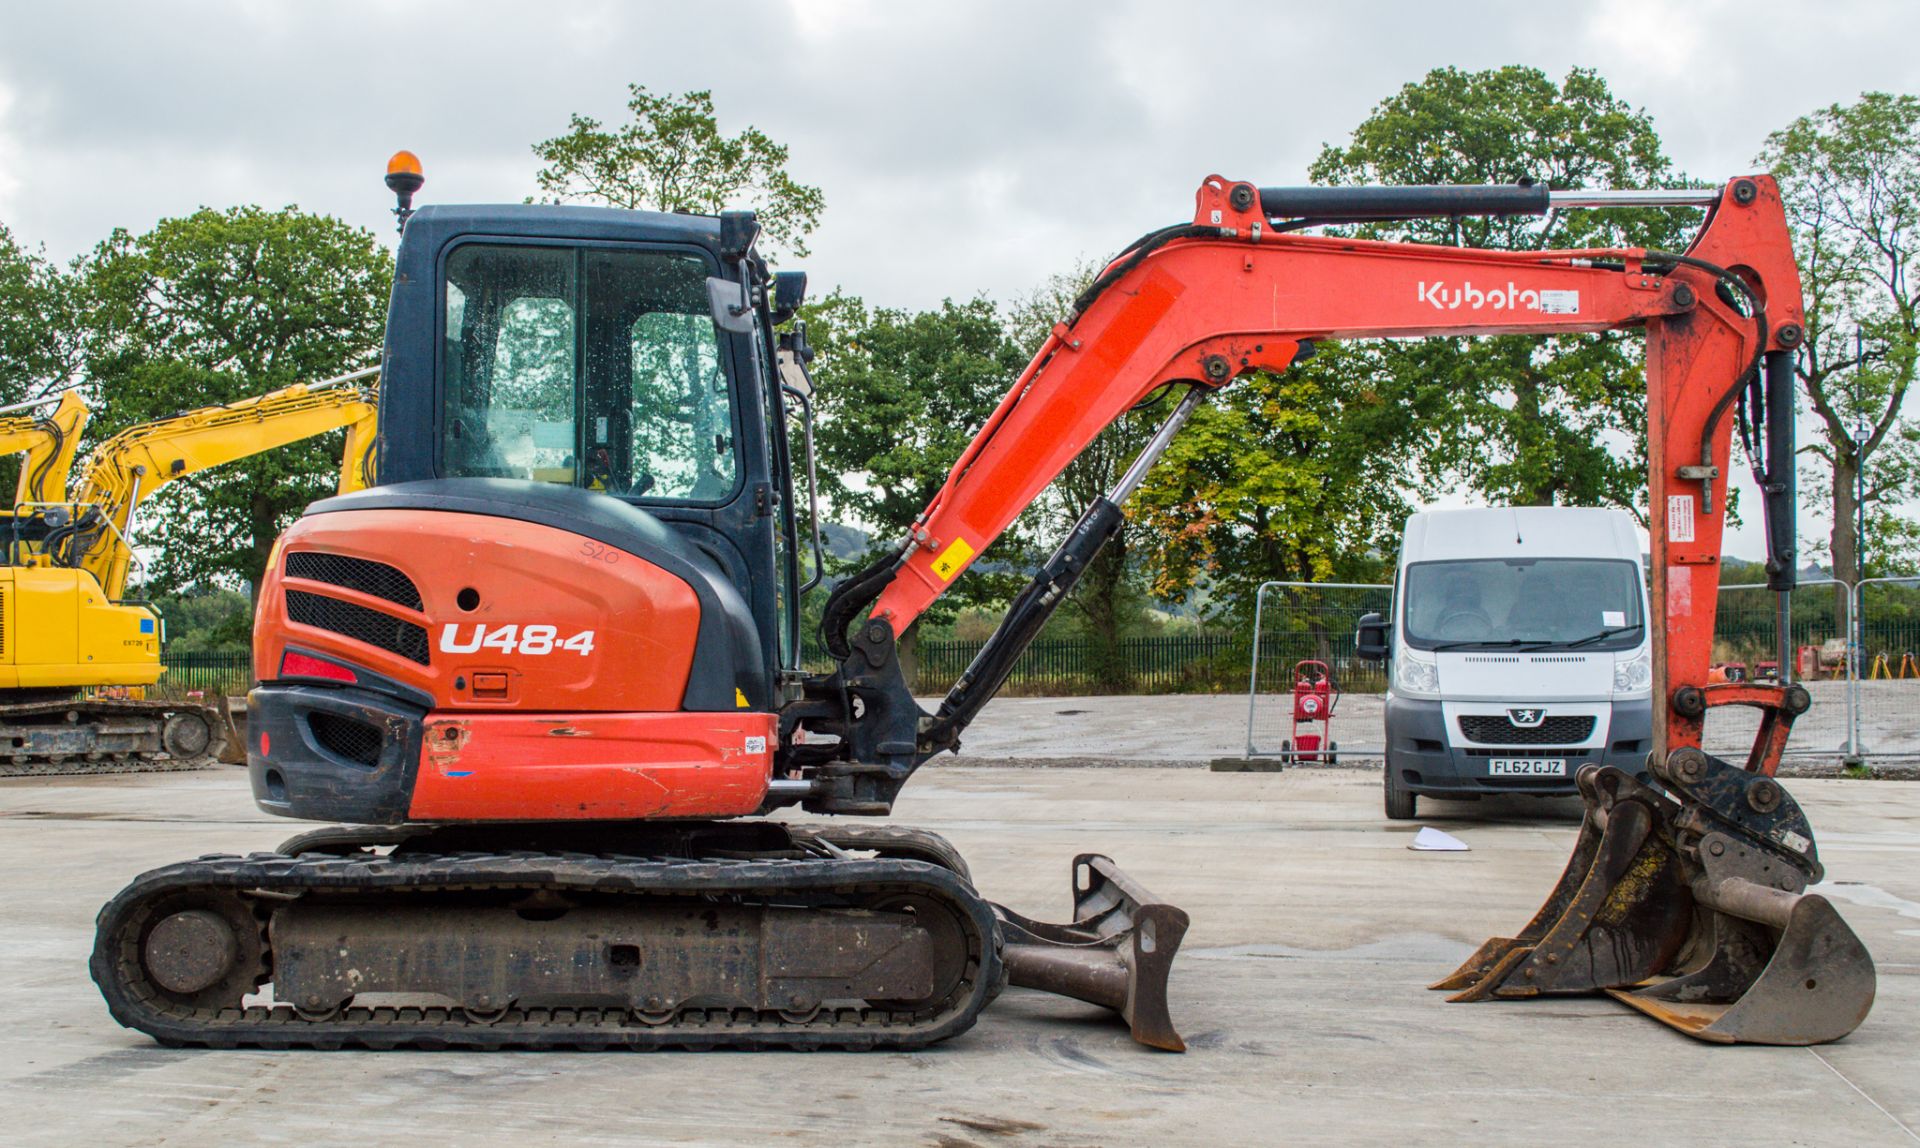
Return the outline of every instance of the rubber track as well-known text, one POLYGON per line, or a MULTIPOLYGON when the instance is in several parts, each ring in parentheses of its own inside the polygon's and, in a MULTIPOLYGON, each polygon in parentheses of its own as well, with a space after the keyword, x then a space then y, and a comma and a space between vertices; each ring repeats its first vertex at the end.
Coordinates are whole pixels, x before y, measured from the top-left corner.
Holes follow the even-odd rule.
POLYGON ((153 714, 156 725, 163 724, 167 713, 199 708, 215 719, 214 740, 208 752, 191 758, 106 756, 90 761, 83 755, 64 755, 60 761, 0 754, 0 778, 104 775, 152 772, 169 772, 211 769, 224 765, 218 758, 225 732, 213 707, 187 702, 171 702, 149 699, 79 698, 58 701, 0 705, 0 722, 76 711, 101 717, 153 714))
POLYGON ((140 876, 100 911, 90 970, 116 1020, 167 1045, 282 1048, 637 1049, 910 1049, 923 1047, 965 1031, 1006 982, 999 956, 1000 935, 989 906, 951 872, 929 863, 897 860, 682 860, 555 854, 413 856, 256 854, 206 857, 153 870, 140 876), (140 964, 140 943, 151 905, 183 893, 393 893, 397 902, 437 890, 489 888, 657 896, 772 898, 789 904, 914 892, 952 905, 969 938, 969 971, 950 997, 933 1008, 911 1013, 865 1008, 822 1009, 807 1019, 790 1019, 777 1011, 690 1007, 657 1022, 643 1021, 626 1008, 515 1008, 479 1017, 459 1008, 345 1008, 326 1018, 309 1018, 288 1005, 199 1009, 169 999, 146 979, 140 964))

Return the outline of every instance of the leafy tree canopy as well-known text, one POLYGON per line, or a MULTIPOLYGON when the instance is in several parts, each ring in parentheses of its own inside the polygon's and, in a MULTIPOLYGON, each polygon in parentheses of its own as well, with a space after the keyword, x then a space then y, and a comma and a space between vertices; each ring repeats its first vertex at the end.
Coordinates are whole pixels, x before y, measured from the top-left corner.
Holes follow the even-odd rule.
MULTIPOLYGON (((1523 504, 1609 504, 1635 508, 1644 488, 1644 384, 1637 338, 1611 333, 1542 340, 1535 338, 1437 339, 1399 346, 1364 360, 1373 369, 1443 383, 1456 400, 1444 414, 1450 429, 1419 462, 1417 478, 1430 490, 1462 481, 1488 499, 1523 504)), ((1665 187, 1685 184, 1666 156, 1650 118, 1613 95, 1597 72, 1576 68, 1557 84, 1538 69, 1513 66, 1477 72, 1440 68, 1380 103, 1344 146, 1327 146, 1310 170, 1315 182, 1334 184, 1511 183, 1528 178, 1560 188, 1665 187)), ((1697 211, 1616 209, 1557 212, 1545 218, 1478 218, 1391 223, 1357 229, 1369 237, 1517 249, 1626 245, 1672 249, 1698 224, 1697 211)))
POLYGON ((1771 135, 1756 161, 1774 173, 1781 184, 1802 277, 1808 335, 1799 368, 1804 391, 1821 428, 1819 438, 1806 449, 1814 464, 1803 492, 1833 523, 1827 549, 1838 577, 1854 581, 1863 569, 1856 547, 1857 481, 1864 469, 1870 570, 1909 569, 1920 548, 1920 528, 1901 512, 1901 504, 1920 495, 1920 423, 1908 411, 1908 399, 1920 357, 1920 283, 1914 279, 1920 256, 1920 97, 1870 92, 1851 105, 1833 105, 1797 120, 1771 135))
MULTIPOLYGON (((197 407, 252 396, 298 382, 310 382, 367 365, 378 359, 392 274, 390 256, 368 231, 290 207, 276 211, 250 206, 168 219, 141 236, 118 229, 95 250, 84 271, 84 291, 90 335, 85 365, 100 400, 95 425, 101 435, 197 407)), ((165 522, 135 540, 160 547, 153 574, 162 588, 242 580, 257 583, 274 539, 310 501, 331 492, 343 439, 337 432, 237 462, 174 485, 142 510, 142 520, 165 522)))
POLYGON ((729 137, 720 130, 711 91, 693 91, 680 96, 655 96, 640 84, 630 85, 631 122, 611 129, 591 117, 573 114, 566 133, 533 145, 533 150, 544 166, 535 177, 541 193, 550 202, 589 202, 627 209, 714 214, 724 209, 752 208, 770 239, 802 257, 807 254, 805 238, 817 225, 825 203, 821 189, 795 181, 786 170, 789 150, 752 125, 729 137))

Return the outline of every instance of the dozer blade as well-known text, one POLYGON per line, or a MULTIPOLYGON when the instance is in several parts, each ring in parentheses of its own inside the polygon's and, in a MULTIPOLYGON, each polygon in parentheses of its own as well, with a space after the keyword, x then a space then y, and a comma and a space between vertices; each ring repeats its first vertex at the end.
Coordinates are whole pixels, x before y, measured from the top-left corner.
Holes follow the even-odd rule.
POLYGON ((1633 783, 1621 770, 1587 768, 1576 777, 1588 809, 1571 860, 1541 909, 1515 938, 1491 938, 1454 973, 1429 987, 1456 992, 1449 1000, 1463 1002, 1592 992, 1615 985, 1634 984, 1667 968, 1686 942, 1692 916, 1691 904, 1673 848, 1654 830, 1658 817, 1649 795, 1624 796, 1633 783))
POLYGON ((1704 873, 1693 882, 1695 899, 1706 911, 1706 939, 1690 969, 1634 989, 1608 989, 1611 996, 1685 1034, 1710 1042, 1809 1045, 1841 1039, 1865 1020, 1875 996, 1876 976, 1869 952, 1825 897, 1800 892, 1798 874, 1769 863, 1764 855, 1716 832, 1700 842, 1704 873))
POLYGON ((1011 984, 1067 996, 1115 1009, 1128 1023, 1135 1041, 1179 1053, 1186 1048, 1170 1017, 1167 995, 1170 968, 1190 921, 1183 910, 1157 901, 1104 855, 1082 854, 1073 859, 1074 911, 1072 924, 1062 925, 1034 921, 997 904, 991 905, 1003 928, 1003 957, 1011 984))

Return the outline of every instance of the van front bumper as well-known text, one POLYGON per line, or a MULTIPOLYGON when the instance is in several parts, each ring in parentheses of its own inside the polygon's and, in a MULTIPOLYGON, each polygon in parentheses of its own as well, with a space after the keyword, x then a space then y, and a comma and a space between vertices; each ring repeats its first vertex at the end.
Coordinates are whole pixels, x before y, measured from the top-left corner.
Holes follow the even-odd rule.
POLYGON ((1650 697, 1612 702, 1606 742, 1597 748, 1516 747, 1509 751, 1483 747, 1463 748, 1453 745, 1458 736, 1448 728, 1441 701, 1388 696, 1385 707, 1386 765, 1401 787, 1413 793, 1438 797, 1474 797, 1489 794, 1569 795, 1576 792, 1574 776, 1584 764, 1615 765, 1643 778, 1651 745, 1652 705, 1650 697), (1553 777, 1493 777, 1488 772, 1493 757, 1552 757, 1566 762, 1566 775, 1553 777))

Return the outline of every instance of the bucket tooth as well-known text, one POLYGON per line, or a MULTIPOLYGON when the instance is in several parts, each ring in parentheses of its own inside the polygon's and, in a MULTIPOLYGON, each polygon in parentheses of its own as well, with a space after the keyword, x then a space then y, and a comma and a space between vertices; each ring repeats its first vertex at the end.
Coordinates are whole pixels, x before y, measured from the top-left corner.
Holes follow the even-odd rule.
POLYGON ((1876 991, 1876 972, 1867 949, 1825 897, 1803 892, 1799 873, 1769 861, 1764 852, 1746 847, 1726 834, 1710 833, 1700 842, 1704 874, 1694 880, 1694 893, 1707 918, 1706 941, 1691 969, 1635 987, 1608 989, 1614 998, 1687 1035, 1710 1042, 1809 1045, 1837 1040, 1851 1033, 1869 1013, 1876 991))
POLYGON ((1633 984, 1668 967, 1686 941, 1692 918, 1691 905, 1672 850, 1652 831, 1656 815, 1643 801, 1623 800, 1609 810, 1590 866, 1557 918, 1531 945, 1515 946, 1486 975, 1449 999, 1467 1001, 1590 992, 1614 985, 1633 984))
POLYGON ((997 904, 991 906, 1001 922, 1004 940, 1003 958, 1011 985, 1038 989, 1112 1008, 1126 1020, 1137 1042, 1178 1053, 1186 1048, 1170 1017, 1167 988, 1171 966, 1189 924, 1185 911, 1157 900, 1104 855, 1081 854, 1073 862, 1074 911, 1072 924, 1052 924, 1033 920, 997 904))

